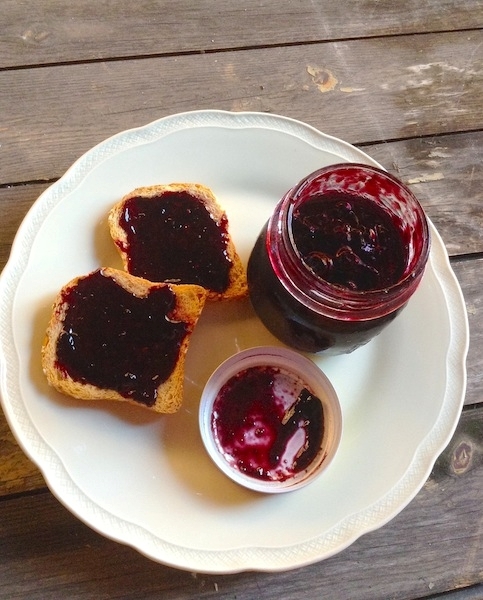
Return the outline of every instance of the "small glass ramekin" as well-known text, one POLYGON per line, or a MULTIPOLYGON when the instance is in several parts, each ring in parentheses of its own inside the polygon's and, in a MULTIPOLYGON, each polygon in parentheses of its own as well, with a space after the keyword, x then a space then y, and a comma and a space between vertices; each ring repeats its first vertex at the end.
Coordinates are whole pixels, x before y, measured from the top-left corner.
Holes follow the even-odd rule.
POLYGON ((200 401, 199 423, 202 440, 209 455, 217 467, 234 482, 257 492, 276 493, 296 490, 315 480, 331 463, 337 451, 342 436, 342 413, 337 395, 329 380, 313 361, 291 349, 267 346, 248 349, 231 356, 218 367, 207 382, 200 401), (265 382, 271 380, 270 388, 266 387, 265 382), (267 468, 268 455, 271 467, 267 468), (279 457, 278 463, 273 457, 279 457))

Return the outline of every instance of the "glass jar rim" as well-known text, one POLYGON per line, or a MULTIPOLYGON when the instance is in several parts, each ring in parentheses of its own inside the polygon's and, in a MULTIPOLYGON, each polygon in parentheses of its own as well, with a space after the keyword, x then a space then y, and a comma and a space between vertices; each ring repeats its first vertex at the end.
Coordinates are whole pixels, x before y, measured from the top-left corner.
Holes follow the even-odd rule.
MULTIPOLYGON (((333 318, 349 320, 364 320, 382 317, 396 310, 405 304, 416 288, 423 274, 430 253, 430 233, 429 224, 423 208, 411 190, 394 176, 387 172, 374 166, 356 163, 341 163, 318 169, 305 178, 288 191, 279 202, 268 223, 266 245, 272 266, 279 275, 281 282, 290 293, 314 311, 333 318), (343 175, 346 172, 361 173, 368 177, 377 177, 389 183, 400 191, 404 200, 410 202, 411 210, 419 225, 421 242, 419 252, 408 258, 403 276, 396 282, 383 288, 364 290, 355 290, 331 283, 317 276, 302 260, 293 238, 291 224, 294 208, 300 204, 300 198, 309 185, 318 179, 336 173, 343 175)), ((351 190, 354 196, 362 194, 356 190, 351 190)))

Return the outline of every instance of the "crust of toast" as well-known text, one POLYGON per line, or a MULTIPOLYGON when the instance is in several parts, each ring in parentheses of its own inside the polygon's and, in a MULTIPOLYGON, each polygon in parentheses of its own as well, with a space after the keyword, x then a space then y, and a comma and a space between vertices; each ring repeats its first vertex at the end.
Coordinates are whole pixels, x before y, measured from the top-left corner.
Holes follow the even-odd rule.
MULTIPOLYGON (((226 214, 217 201, 211 190, 206 186, 195 183, 170 183, 137 188, 126 195, 112 207, 108 219, 110 234, 122 258, 124 269, 128 272, 129 251, 126 232, 120 225, 120 219, 125 203, 131 198, 135 197, 152 198, 157 197, 165 193, 180 192, 185 192, 202 201, 207 210, 218 225, 226 218, 226 214)), ((231 237, 228 234, 227 245, 227 254, 232 264, 229 274, 229 284, 226 290, 222 293, 208 289, 208 300, 228 300, 241 298, 247 295, 248 291, 246 273, 231 237)))
POLYGON ((43 370, 50 385, 62 393, 82 400, 117 400, 143 406, 160 413, 173 413, 178 411, 182 403, 183 393, 185 359, 191 335, 203 308, 207 295, 206 290, 200 286, 179 284, 155 283, 112 268, 101 269, 103 276, 110 277, 120 286, 140 299, 145 298, 152 289, 167 286, 174 292, 176 299, 176 320, 186 323, 188 332, 181 344, 175 367, 167 379, 158 386, 155 403, 150 406, 124 396, 115 390, 100 388, 92 384, 75 380, 63 369, 58 367, 57 356, 57 342, 63 330, 63 326, 69 307, 65 299, 69 291, 76 287, 81 279, 88 276, 76 277, 64 286, 55 299, 51 316, 43 343, 41 354, 43 370))

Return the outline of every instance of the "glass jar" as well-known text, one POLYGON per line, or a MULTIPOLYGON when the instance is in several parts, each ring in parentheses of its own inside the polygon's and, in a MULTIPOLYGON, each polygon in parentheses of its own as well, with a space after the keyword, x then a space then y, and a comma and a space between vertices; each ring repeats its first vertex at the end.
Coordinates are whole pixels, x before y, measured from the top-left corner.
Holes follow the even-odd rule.
POLYGON ((419 285, 429 255, 430 237, 428 222, 420 204, 411 191, 393 176, 378 168, 361 164, 347 163, 323 168, 309 175, 284 195, 255 244, 248 263, 248 282, 251 301, 256 312, 264 324, 279 340, 300 351, 315 353, 326 351, 335 354, 351 352, 376 336, 403 308, 419 285))

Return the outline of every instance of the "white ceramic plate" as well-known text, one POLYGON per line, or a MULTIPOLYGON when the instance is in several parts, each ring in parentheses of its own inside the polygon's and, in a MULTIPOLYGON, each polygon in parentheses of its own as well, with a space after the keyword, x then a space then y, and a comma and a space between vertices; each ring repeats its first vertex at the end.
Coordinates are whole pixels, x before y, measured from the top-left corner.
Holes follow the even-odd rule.
POLYGON ((205 111, 175 115, 114 136, 89 151, 37 200, 18 231, 9 261, 0 279, 0 344, 2 404, 11 427, 23 449, 41 469, 51 490, 73 513, 102 534, 132 546, 154 560, 193 571, 218 573, 246 570, 283 570, 318 561, 342 550, 362 534, 383 525, 405 507, 423 485, 435 461, 452 436, 462 408, 466 382, 465 363, 469 333, 463 300, 443 245, 433 226, 431 260, 420 288, 403 313, 376 340, 349 356, 314 359, 330 378, 340 397, 345 425, 339 453, 325 474, 312 485, 291 494, 265 496, 243 489, 221 474, 205 453, 198 430, 198 401, 205 381, 223 359, 245 347, 277 343, 255 317, 248 302, 210 306, 202 316, 188 353, 185 402, 178 415, 163 417, 124 403, 84 402, 63 397, 48 387, 40 367, 40 348, 54 296, 69 279, 102 266, 120 266, 120 260, 108 235, 106 212, 123 195, 137 186, 176 181, 196 181, 211 187, 228 214, 235 242, 245 262, 259 231, 283 193, 304 176, 319 167, 341 161, 375 162, 359 150, 301 123, 275 115, 205 111))

